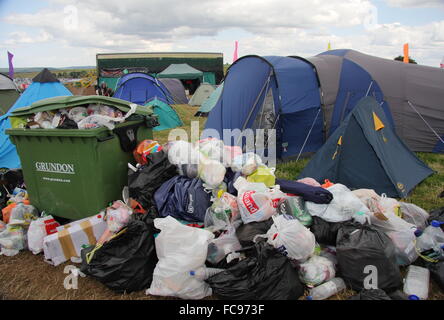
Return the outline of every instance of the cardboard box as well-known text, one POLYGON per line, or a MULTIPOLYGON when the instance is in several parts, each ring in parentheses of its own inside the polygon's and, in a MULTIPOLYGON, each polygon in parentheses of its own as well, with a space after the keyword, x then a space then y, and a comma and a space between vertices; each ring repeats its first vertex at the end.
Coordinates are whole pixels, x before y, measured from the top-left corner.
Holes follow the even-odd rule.
POLYGON ((56 266, 71 259, 71 257, 80 257, 80 253, 83 245, 95 245, 97 241, 103 234, 107 226, 106 222, 103 219, 103 215, 99 214, 88 218, 83 219, 58 227, 56 233, 46 236, 43 242, 43 249, 46 262, 56 266))

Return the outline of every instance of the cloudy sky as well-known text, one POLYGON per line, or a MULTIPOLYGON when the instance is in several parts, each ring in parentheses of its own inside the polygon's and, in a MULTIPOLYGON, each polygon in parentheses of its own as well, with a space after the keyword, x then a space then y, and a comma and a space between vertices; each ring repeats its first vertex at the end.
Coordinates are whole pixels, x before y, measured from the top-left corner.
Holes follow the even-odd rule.
POLYGON ((128 52, 191 51, 223 52, 225 62, 232 62, 235 39, 239 41, 239 56, 250 54, 267 55, 287 55, 312 56, 326 50, 329 40, 333 49, 348 48, 391 59, 402 54, 403 43, 410 43, 410 56, 422 64, 438 67, 444 55, 444 0, 220 0, 70 0, 0 0, 0 67, 7 67, 7 49, 14 54, 15 67, 53 67, 95 65, 95 54, 107 52, 128 52))

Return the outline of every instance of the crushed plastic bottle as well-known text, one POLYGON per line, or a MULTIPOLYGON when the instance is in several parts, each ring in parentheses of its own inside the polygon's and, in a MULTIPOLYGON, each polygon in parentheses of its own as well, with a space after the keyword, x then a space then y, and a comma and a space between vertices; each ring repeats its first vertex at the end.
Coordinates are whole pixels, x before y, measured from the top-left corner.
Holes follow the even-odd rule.
POLYGON ((430 272, 427 268, 425 268, 413 265, 410 265, 404 283, 403 291, 407 294, 410 300, 426 300, 428 297, 429 288, 430 272))
POLYGON ((224 269, 217 268, 213 268, 201 267, 196 270, 191 270, 189 273, 190 275, 195 277, 198 279, 203 281, 214 275, 224 271, 224 269))
POLYGON ((416 248, 418 252, 429 256, 431 255, 435 258, 444 257, 444 233, 440 227, 443 223, 436 220, 433 220, 430 225, 423 232, 419 229, 415 231, 416 238, 416 248), (430 254, 424 254, 428 252, 430 254))
POLYGON ((336 277, 326 282, 321 285, 314 288, 310 290, 310 295, 306 298, 309 300, 323 300, 328 298, 336 294, 345 289, 346 289, 346 287, 345 283, 342 278, 336 277))

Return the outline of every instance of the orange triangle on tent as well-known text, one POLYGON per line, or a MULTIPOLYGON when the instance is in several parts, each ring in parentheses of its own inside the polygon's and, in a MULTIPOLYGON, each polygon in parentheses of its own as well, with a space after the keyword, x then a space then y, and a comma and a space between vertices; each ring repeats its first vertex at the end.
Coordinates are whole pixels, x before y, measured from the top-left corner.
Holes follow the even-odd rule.
POLYGON ((375 113, 374 111, 373 113, 373 119, 374 121, 375 131, 377 131, 385 127, 381 120, 380 119, 375 113))
POLYGON ((338 140, 337 145, 342 145, 342 136, 340 136, 340 138, 338 140))

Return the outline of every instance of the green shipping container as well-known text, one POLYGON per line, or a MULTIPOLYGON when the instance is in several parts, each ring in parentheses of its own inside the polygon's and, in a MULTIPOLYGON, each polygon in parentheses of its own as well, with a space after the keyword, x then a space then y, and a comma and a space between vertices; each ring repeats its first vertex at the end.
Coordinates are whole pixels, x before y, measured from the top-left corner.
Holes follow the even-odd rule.
MULTIPOLYGON (((152 139, 152 127, 157 124, 151 109, 137 106, 137 119, 119 124, 111 131, 105 127, 85 130, 75 129, 8 129, 6 132, 16 146, 22 165, 23 174, 31 203, 39 210, 61 217, 76 220, 96 214, 111 202, 122 198, 122 190, 127 184, 128 163, 135 164, 132 152, 137 143, 145 139, 152 139)), ((18 109, 12 116, 20 116, 40 111, 47 111, 65 107, 71 107, 98 103, 116 107, 125 112, 129 111, 130 103, 119 99, 97 96, 74 96, 45 99, 25 108, 18 109)))

